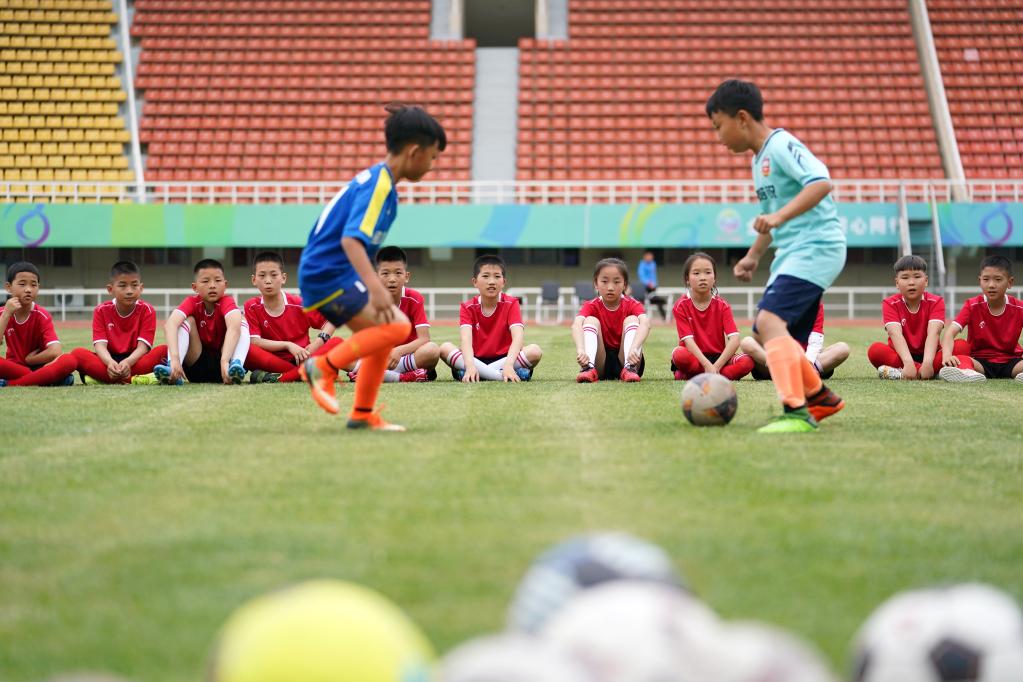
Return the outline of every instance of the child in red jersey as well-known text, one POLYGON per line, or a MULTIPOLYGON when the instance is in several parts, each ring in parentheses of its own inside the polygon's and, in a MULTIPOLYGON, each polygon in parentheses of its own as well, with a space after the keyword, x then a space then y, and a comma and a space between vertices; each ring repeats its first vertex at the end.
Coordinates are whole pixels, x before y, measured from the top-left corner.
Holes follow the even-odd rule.
POLYGON ((440 348, 441 357, 452 368, 452 376, 456 381, 473 382, 484 380, 517 382, 530 380, 534 369, 542 357, 541 348, 534 343, 524 347, 524 328, 518 299, 503 293, 506 275, 504 260, 495 255, 483 255, 475 260, 472 283, 480 295, 460 305, 460 346, 445 342, 440 348))
POLYGON ((639 382, 644 370, 643 344, 649 333, 650 326, 643 304, 624 293, 629 284, 629 275, 627 265, 617 257, 599 260, 594 269, 594 286, 599 296, 583 304, 571 327, 577 353, 577 360, 582 370, 577 376, 578 383, 592 383, 602 379, 619 379, 626 382, 639 382))
POLYGON ((98 305, 93 312, 93 352, 86 348, 75 348, 71 353, 75 358, 83 383, 123 384, 132 383, 156 383, 155 377, 150 376, 156 365, 163 362, 168 349, 163 345, 154 347, 156 324, 156 313, 153 307, 141 299, 144 288, 138 267, 134 262, 120 261, 112 265, 107 290, 114 298, 98 305))
MULTIPOLYGON (((824 324, 825 316, 823 303, 821 302, 810 334, 806 343, 800 342, 805 356, 815 369, 821 379, 826 380, 832 377, 836 368, 847 360, 850 354, 850 347, 844 342, 837 342, 825 347, 824 324)), ((766 352, 755 337, 749 336, 743 338, 740 344, 741 351, 749 355, 754 363, 751 375, 754 380, 770 380, 771 376, 767 364, 766 352)))
MULTIPOLYGON (((440 347, 430 340, 430 325, 426 315, 425 300, 419 292, 407 286, 411 276, 408 266, 406 253, 398 246, 385 246, 378 251, 375 258, 377 273, 381 282, 390 294, 395 305, 410 321, 412 328, 402 344, 398 345, 391 351, 384 377, 384 383, 432 381, 436 379, 436 367, 440 358, 440 347)), ((355 367, 348 375, 354 382, 362 361, 357 361, 355 367)))
POLYGON ((1014 283, 1011 260, 1001 256, 989 256, 982 261, 979 279, 983 294, 967 300, 959 314, 945 332, 942 341, 944 358, 939 374, 941 379, 952 382, 970 382, 983 381, 987 378, 1013 378, 1023 383, 1023 350, 1019 342, 1023 326, 1023 301, 1005 294, 1014 283), (955 352, 953 343, 961 330, 967 330, 969 354, 955 352))
POLYGON ((243 306, 251 345, 244 363, 251 369, 249 383, 295 382, 300 380, 299 367, 307 358, 324 354, 343 341, 339 338, 332 338, 335 328, 317 311, 304 312, 301 296, 282 291, 289 275, 283 270, 283 260, 279 254, 267 251, 257 254, 253 262, 252 284, 259 290, 261 295, 247 300, 243 306), (314 330, 318 333, 313 340, 308 339, 310 330, 314 330))
MULTIPOLYGON (((919 256, 907 255, 895 262, 895 284, 899 292, 883 300, 882 307, 884 327, 889 336, 888 344, 877 342, 868 347, 868 358, 882 379, 933 379, 942 367, 943 356, 940 346, 941 333, 945 323, 945 303, 942 297, 926 291, 928 281, 926 261, 919 256)), ((969 348, 965 341, 957 341, 954 353, 968 355, 969 348)))
POLYGON ((0 342, 7 345, 6 359, 0 359, 0 386, 33 386, 70 385, 74 383, 73 373, 78 365, 71 354, 61 354, 61 344, 55 332, 51 318, 47 311, 35 303, 39 291, 40 273, 32 263, 18 262, 10 266, 6 272, 5 289, 10 297, 0 311, 0 342))
POLYGON ((748 355, 736 352, 741 341, 730 306, 716 292, 716 265, 712 257, 702 252, 696 252, 686 260, 683 267, 685 285, 689 294, 681 297, 673 309, 679 337, 679 346, 674 349, 671 358, 671 369, 676 380, 687 380, 700 373, 721 374, 730 380, 738 380, 750 373, 753 368, 753 360, 748 355))

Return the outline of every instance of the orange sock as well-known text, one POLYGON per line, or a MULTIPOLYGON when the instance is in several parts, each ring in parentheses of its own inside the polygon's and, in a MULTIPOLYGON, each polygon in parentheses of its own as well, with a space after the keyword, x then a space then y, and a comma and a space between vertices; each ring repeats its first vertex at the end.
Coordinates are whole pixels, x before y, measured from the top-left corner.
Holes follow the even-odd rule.
POLYGON ((794 409, 802 407, 806 404, 802 363, 808 362, 799 344, 790 336, 786 335, 769 340, 764 345, 766 353, 768 369, 777 391, 780 400, 786 407, 794 409))
POLYGON ((384 375, 391 350, 394 346, 387 346, 372 354, 363 357, 355 385, 353 408, 350 417, 358 419, 364 419, 372 413, 384 375))
POLYGON ((327 353, 317 357, 317 362, 324 371, 336 371, 349 365, 359 358, 367 357, 383 348, 392 348, 403 341, 408 335, 411 328, 407 321, 393 322, 361 330, 327 353))
POLYGON ((804 395, 808 397, 814 395, 821 390, 823 384, 819 374, 813 364, 806 357, 803 353, 801 363, 800 363, 804 395))

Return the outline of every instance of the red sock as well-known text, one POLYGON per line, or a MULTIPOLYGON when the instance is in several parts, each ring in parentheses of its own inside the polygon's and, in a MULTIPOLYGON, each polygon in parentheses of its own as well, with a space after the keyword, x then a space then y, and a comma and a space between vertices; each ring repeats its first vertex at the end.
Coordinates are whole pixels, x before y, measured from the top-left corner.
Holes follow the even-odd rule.
POLYGON ((702 367, 696 358, 688 349, 683 346, 677 346, 672 352, 671 360, 677 370, 681 372, 684 379, 688 379, 702 372, 702 367))
POLYGON ((764 345, 767 357, 767 364, 779 398, 786 407, 793 409, 804 407, 806 403, 806 395, 804 387, 803 362, 807 362, 801 346, 791 336, 785 335, 767 341, 764 345))
POLYGON ((75 348, 70 353, 75 359, 79 371, 96 380, 106 384, 114 383, 107 371, 107 368, 103 362, 96 353, 85 348, 75 348))
POLYGON ((876 368, 884 365, 896 368, 901 368, 904 363, 897 353, 886 343, 876 342, 870 345, 867 352, 869 362, 876 368))
POLYGON ((26 376, 31 373, 31 369, 25 366, 10 360, 0 358, 0 379, 11 381, 26 376))
POLYGON ((270 352, 253 345, 249 348, 244 364, 246 369, 251 370, 261 370, 283 374, 296 368, 291 363, 270 352))
POLYGON ((167 347, 164 345, 160 345, 153 348, 139 359, 132 368, 131 373, 134 376, 152 373, 156 365, 163 364, 167 356, 167 347))
POLYGON ((77 369, 77 360, 70 354, 63 354, 52 362, 31 372, 19 379, 9 382, 9 386, 47 386, 57 384, 77 369))
POLYGON ((752 372, 754 366, 754 362, 751 356, 744 354, 734 356, 722 369, 720 373, 728 379, 734 381, 738 380, 752 372))

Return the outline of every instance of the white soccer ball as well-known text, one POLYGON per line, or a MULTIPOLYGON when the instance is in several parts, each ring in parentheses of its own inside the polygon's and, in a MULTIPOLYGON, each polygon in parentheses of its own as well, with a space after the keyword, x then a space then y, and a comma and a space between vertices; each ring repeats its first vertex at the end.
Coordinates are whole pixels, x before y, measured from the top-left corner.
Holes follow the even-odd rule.
POLYGON ((756 622, 731 622, 723 625, 716 640, 712 640, 698 652, 698 657, 693 659, 692 666, 697 672, 697 679, 718 682, 836 682, 836 678, 820 655, 810 645, 785 630, 756 622))
POLYGON ((445 657, 434 682, 590 682, 577 663, 557 650, 546 641, 525 634, 509 633, 478 638, 461 645, 452 651, 445 657))
POLYGON ((532 633, 537 632, 553 614, 580 591, 605 582, 617 580, 642 580, 682 587, 683 582, 665 551, 656 545, 625 533, 607 532, 574 537, 555 546, 536 559, 520 582, 509 610, 509 625, 511 629, 532 633))
POLYGON ((963 584, 948 587, 916 590, 897 595, 880 606, 866 621, 856 637, 853 682, 1020 682, 1023 678, 1023 615, 1018 604, 1004 592, 983 584, 963 584))
POLYGON ((689 422, 697 426, 719 426, 728 424, 736 414, 738 402, 736 393, 731 381, 719 374, 702 373, 686 382, 681 394, 682 411, 689 422))
POLYGON ((557 648, 582 664, 592 682, 708 682, 691 663, 718 635, 720 624, 713 612, 706 606, 687 594, 671 587, 652 583, 616 581, 594 587, 581 593, 550 620, 540 634, 557 648))

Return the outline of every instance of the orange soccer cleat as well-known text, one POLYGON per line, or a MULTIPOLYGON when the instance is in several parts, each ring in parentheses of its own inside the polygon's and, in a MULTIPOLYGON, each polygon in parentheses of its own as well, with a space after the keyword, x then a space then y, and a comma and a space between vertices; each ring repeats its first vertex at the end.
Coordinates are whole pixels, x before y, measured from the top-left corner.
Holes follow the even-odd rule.
POLYGON ((382 404, 376 411, 365 413, 359 413, 353 412, 349 417, 347 424, 347 428, 352 429, 360 429, 367 428, 374 431, 405 432, 407 429, 403 426, 387 422, 382 417, 380 413, 384 407, 382 404))
MULTIPOLYGON (((330 414, 339 414, 339 406, 336 396, 335 382, 337 378, 337 372, 328 365, 326 370, 319 364, 323 357, 310 357, 300 366, 299 373, 302 380, 309 384, 314 401, 323 409, 330 414)), ((328 364, 324 360, 323 365, 328 364)))
POLYGON ((820 421, 835 414, 844 408, 845 404, 843 399, 823 384, 821 388, 815 395, 807 397, 807 409, 816 421, 820 421))

